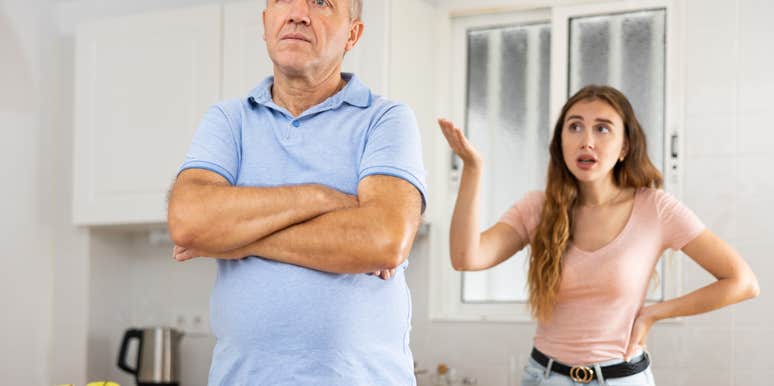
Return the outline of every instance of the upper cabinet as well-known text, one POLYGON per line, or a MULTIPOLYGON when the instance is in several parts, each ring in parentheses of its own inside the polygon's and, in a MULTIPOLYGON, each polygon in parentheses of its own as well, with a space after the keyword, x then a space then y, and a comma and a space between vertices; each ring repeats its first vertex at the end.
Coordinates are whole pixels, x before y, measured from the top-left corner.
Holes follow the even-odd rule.
POLYGON ((128 16, 80 24, 76 31, 74 191, 74 223, 84 225, 142 223, 166 222, 166 194, 186 151, 197 124, 206 108, 220 99, 221 83, 221 5, 207 5, 190 8, 128 16))
MULTIPOLYGON (((222 99, 243 97, 274 70, 263 40, 262 13, 264 2, 251 0, 145 13, 84 23, 76 28, 74 223, 83 225, 166 223, 166 194, 184 157, 198 123, 208 107, 222 99)), ((356 73, 376 94, 389 95, 389 18, 392 0, 364 1, 363 17, 365 28, 361 41, 344 58, 343 71, 356 73)))

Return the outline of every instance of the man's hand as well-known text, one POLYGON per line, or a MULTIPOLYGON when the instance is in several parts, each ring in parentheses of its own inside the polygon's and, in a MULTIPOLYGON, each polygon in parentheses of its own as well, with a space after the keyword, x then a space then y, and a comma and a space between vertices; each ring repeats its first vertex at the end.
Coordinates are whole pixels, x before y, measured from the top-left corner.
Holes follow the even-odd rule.
POLYGON ((239 256, 235 251, 220 253, 210 253, 196 250, 192 248, 186 248, 181 246, 175 245, 173 249, 173 257, 177 262, 187 261, 196 258, 203 257, 207 257, 230 260, 237 260, 243 258, 247 256, 239 256))
POLYGON ((395 275, 395 273, 396 269, 385 269, 387 270, 382 270, 373 272, 371 273, 367 273, 367 275, 371 275, 376 276, 382 279, 383 280, 388 280, 395 275))

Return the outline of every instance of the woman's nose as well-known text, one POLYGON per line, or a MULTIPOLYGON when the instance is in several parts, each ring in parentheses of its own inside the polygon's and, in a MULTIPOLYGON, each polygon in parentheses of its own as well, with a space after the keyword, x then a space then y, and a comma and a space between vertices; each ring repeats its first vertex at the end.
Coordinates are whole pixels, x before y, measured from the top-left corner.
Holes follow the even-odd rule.
POLYGON ((594 147, 594 139, 592 133, 589 131, 584 131, 584 132, 581 138, 581 149, 586 149, 584 148, 593 149, 594 147))

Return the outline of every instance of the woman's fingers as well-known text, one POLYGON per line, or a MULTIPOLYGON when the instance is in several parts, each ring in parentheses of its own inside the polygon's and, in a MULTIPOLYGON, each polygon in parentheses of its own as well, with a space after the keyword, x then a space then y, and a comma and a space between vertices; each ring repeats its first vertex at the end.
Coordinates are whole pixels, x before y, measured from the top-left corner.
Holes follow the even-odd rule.
POLYGON ((463 156, 466 152, 466 148, 465 143, 467 142, 465 139, 461 129, 455 127, 451 121, 441 118, 438 121, 441 128, 442 132, 453 151, 458 155, 463 156))

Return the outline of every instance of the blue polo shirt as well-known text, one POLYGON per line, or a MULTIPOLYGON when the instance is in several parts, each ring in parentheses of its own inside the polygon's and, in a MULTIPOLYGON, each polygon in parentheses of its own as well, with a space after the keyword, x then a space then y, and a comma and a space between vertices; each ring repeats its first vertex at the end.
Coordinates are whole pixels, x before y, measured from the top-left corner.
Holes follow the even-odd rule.
MULTIPOLYGON (((364 385, 414 385, 413 360, 409 345, 411 298, 404 276, 405 262, 388 281, 363 274, 332 274, 273 261, 256 256, 236 261, 217 260, 218 273, 211 299, 211 326, 216 338, 209 378, 209 386, 268 385, 364 385)), ((185 161, 180 169, 201 168, 220 174, 233 185, 266 187, 312 183, 321 184, 354 195, 360 180, 372 174, 389 175, 406 180, 418 189, 425 204, 425 174, 422 162, 420 136, 413 112, 406 106, 375 95, 353 75, 343 73, 346 85, 341 91, 296 117, 271 100, 272 77, 267 78, 245 98, 218 103, 206 113, 196 133, 185 161)))

